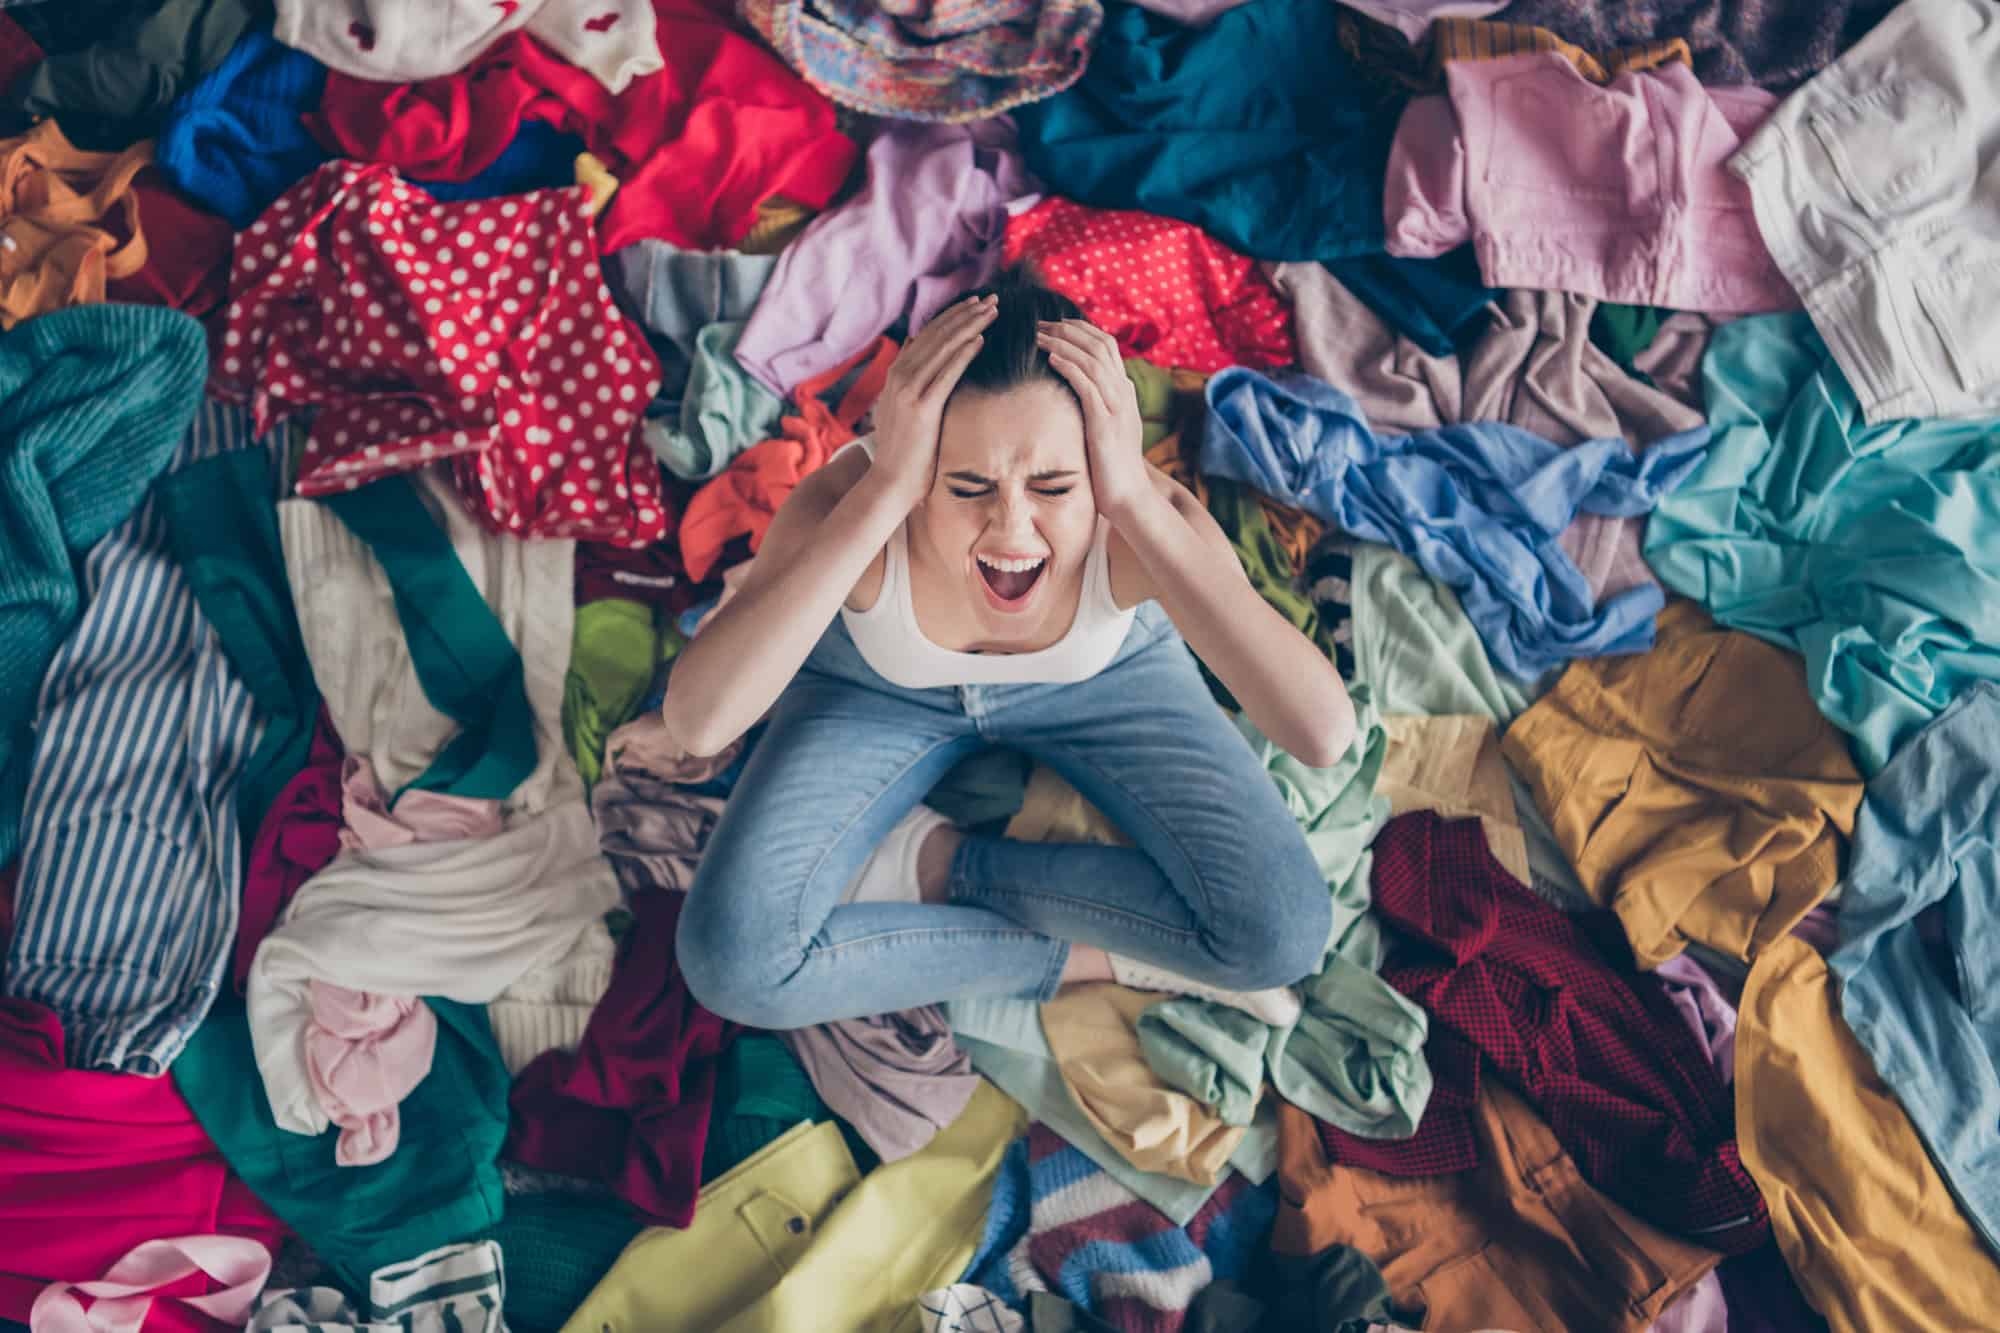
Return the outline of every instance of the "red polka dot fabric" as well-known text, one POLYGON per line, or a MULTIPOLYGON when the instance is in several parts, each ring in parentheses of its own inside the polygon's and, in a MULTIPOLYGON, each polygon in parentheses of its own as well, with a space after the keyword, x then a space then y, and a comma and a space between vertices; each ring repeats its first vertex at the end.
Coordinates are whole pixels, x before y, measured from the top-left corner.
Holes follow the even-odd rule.
POLYGON ((1096 209, 1053 197, 1009 221, 1005 242, 1005 263, 1031 262, 1048 285, 1075 300, 1092 322, 1114 335, 1125 353, 1164 367, 1211 373, 1236 364, 1265 369, 1291 365, 1296 359, 1290 311, 1255 261, 1232 250, 1191 224, 1140 212, 1096 209))
POLYGON ((251 406, 260 431, 306 408, 316 408, 296 491, 306 497, 357 488, 383 476, 448 459, 469 508, 503 532, 644 546, 665 537, 669 525, 656 459, 634 436, 643 410, 659 388, 660 369, 643 337, 620 312, 603 280, 584 188, 443 205, 384 166, 335 161, 286 192, 236 241, 225 330, 210 373, 213 392, 251 406))

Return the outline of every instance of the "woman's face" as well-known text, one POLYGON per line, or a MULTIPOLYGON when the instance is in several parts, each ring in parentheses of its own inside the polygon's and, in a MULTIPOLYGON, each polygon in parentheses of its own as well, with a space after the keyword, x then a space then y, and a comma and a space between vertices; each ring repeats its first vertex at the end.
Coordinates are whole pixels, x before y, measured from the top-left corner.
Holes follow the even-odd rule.
POLYGON ((1072 394, 1063 386, 1044 379, 997 393, 963 388, 949 400, 942 420, 937 475, 930 493, 913 514, 912 534, 931 570, 960 580, 975 638, 1005 644, 1062 635, 1073 616, 1096 517, 1087 460, 1082 414, 1072 394))

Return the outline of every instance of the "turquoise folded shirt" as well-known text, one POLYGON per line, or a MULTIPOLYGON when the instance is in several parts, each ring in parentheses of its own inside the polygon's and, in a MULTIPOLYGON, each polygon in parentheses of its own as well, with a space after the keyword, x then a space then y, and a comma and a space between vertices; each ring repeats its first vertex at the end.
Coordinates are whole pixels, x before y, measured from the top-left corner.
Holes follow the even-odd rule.
POLYGON ((1707 456, 1676 492, 1663 498, 1649 522, 1643 553, 1664 584, 1704 604, 1719 622, 1804 654, 1811 693, 1828 719, 1852 736, 1857 763, 1868 776, 1881 771, 1896 749, 1974 684, 2000 675, 2000 420, 1900 420, 1871 426, 1807 315, 1749 317, 1723 326, 1712 337, 1702 369, 1713 436, 1707 456))

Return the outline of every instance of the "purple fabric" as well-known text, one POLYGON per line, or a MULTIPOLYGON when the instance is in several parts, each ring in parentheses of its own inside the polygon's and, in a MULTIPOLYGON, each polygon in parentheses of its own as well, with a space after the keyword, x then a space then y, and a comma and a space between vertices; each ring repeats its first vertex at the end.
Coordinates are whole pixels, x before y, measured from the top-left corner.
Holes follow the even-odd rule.
POLYGON ((1656 968, 1654 974, 1662 983, 1667 996, 1708 1050, 1715 1067, 1725 1082, 1733 1082, 1733 1053, 1737 1018, 1736 1009, 1712 974, 1693 958, 1683 953, 1656 968))
POLYGON ((900 319, 916 329, 963 292, 989 281, 1000 265, 1007 218, 1039 199, 1038 187, 1020 162, 1012 121, 1002 117, 966 124, 890 123, 867 151, 867 183, 852 199, 814 220, 782 253, 736 348, 736 359, 752 376, 783 398, 798 385, 851 359, 900 319))
POLYGON ((1729 1333, 1728 1307, 1721 1282, 1715 1271, 1710 1271, 1676 1300, 1651 1326, 1649 1333, 1729 1333))
POLYGON ((1823 955, 1829 955, 1839 948, 1840 940, 1839 918, 1835 906, 1823 903, 1805 915, 1793 929, 1792 934, 1801 939, 1823 955))
POLYGON ((897 1160, 917 1151, 961 1114, 981 1079, 957 1044, 940 1007, 927 1006, 899 1013, 825 1024, 781 1033, 826 1105, 854 1128, 884 1162, 897 1160))

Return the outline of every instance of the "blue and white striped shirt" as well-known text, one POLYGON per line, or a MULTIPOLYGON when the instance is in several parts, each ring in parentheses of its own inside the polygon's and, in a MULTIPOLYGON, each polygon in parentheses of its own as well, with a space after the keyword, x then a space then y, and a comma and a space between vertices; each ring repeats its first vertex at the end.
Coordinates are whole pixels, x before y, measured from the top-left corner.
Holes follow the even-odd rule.
MULTIPOLYGON (((64 1025, 71 1064, 145 1075, 163 1074, 223 986, 238 920, 244 858, 235 802, 236 781, 264 726, 248 689, 235 674, 171 552, 167 526, 151 491, 135 513, 87 554, 81 580, 86 609, 48 670, 39 693, 37 735, 23 814, 17 925, 6 957, 6 992, 53 1008, 64 1025)), ((172 467, 253 445, 254 433, 247 411, 205 400, 172 467)))

